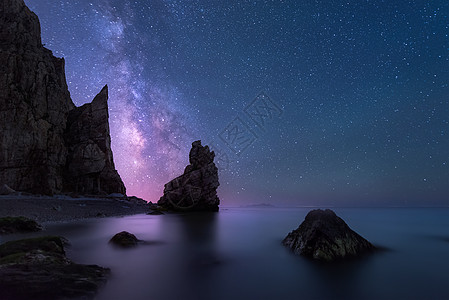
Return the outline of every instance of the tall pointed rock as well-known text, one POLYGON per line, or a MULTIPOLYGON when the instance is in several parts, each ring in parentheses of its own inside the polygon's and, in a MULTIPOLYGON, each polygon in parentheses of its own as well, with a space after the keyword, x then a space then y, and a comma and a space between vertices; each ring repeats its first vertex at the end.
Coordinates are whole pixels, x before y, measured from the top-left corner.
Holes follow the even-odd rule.
POLYGON ((65 182, 65 190, 72 191, 85 194, 112 193, 126 193, 125 187, 119 175, 115 169, 111 147, 111 142, 109 125, 108 120, 109 116, 108 111, 108 87, 106 85, 92 102, 76 108, 70 111, 68 118, 66 134, 66 140, 69 153, 67 163, 67 171, 65 182))

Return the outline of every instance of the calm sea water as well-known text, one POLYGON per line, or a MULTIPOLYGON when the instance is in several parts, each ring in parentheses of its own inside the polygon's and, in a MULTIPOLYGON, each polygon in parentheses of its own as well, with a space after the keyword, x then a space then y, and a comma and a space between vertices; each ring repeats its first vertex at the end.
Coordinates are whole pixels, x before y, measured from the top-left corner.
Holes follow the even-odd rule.
MULTIPOLYGON (((393 209, 333 209, 336 213, 346 221, 350 227, 373 243, 390 249, 359 260, 335 264, 319 264, 293 254, 280 243, 288 232, 297 227, 310 209, 270 209, 226 208, 215 214, 171 215, 153 216, 141 215, 119 218, 110 218, 60 224, 48 225, 45 234, 58 234, 67 237, 72 245, 66 251, 74 262, 106 266, 112 268, 112 274, 107 284, 98 294, 99 299, 295 299, 449 299, 449 208, 393 209), (108 240, 123 229, 150 243, 131 249, 117 249, 109 245, 108 240)), ((7 239, 24 237, 17 234, 7 239)))

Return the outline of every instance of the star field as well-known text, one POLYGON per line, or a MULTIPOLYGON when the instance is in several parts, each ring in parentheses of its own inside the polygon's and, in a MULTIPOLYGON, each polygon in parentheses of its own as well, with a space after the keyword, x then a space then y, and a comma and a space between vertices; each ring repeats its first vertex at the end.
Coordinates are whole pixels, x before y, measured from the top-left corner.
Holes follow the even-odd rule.
POLYGON ((74 0, 70 1, 26 0, 27 5, 40 17, 43 43, 58 56, 65 58, 67 79, 72 98, 77 106, 91 101, 105 83, 109 85, 110 124, 115 163, 130 195, 136 195, 155 202, 162 195, 163 184, 181 173, 186 165, 191 142, 199 138, 216 150, 220 174, 219 194, 223 204, 233 205, 264 202, 280 205, 449 205, 449 2, 443 1, 167 1, 74 0), (246 136, 231 139, 233 129, 245 131, 246 136), (258 98, 262 91, 268 98, 258 98))

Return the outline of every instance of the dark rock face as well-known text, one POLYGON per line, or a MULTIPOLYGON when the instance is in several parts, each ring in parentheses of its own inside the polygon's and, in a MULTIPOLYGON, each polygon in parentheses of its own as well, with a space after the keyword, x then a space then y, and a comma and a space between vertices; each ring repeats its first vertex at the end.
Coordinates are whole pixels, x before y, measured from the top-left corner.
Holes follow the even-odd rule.
POLYGON ((74 107, 69 94, 65 78, 64 67, 64 60, 54 57, 50 50, 44 48, 41 43, 40 32, 40 25, 37 16, 26 7, 22 0, 4 0, 1 5, 0 20, 0 159, 0 183, 4 183, 17 190, 41 193, 50 193, 55 190, 61 190, 63 185, 61 176, 67 153, 63 137, 68 111, 74 107))
POLYGON ((2 299, 57 299, 76 298, 93 299, 97 290, 106 280, 110 270, 94 265, 83 265, 74 263, 66 258, 64 248, 64 239, 59 237, 51 236, 14 241, 0 245, 0 287, 2 299))
POLYGON ((324 210, 318 209, 309 212, 305 219, 297 229, 289 233, 283 241, 284 245, 292 249, 294 253, 318 260, 327 261, 331 261, 348 257, 354 257, 370 251, 374 250, 374 246, 354 231, 350 229, 348 225, 331 210, 328 209, 324 210))
POLYGON ((2 217, 4 218, 0 218, 0 234, 7 234, 21 232, 19 233, 26 232, 33 232, 42 230, 42 227, 35 221, 31 219, 24 217, 2 217))
POLYGON ((184 174, 174 179, 165 185, 164 190, 164 194, 158 202, 158 205, 171 210, 182 211, 218 211, 220 202, 216 190, 219 186, 218 175, 218 169, 213 161, 215 156, 214 152, 209 150, 208 146, 202 146, 200 141, 196 141, 192 143, 192 148, 189 155, 189 160, 190 164, 185 168, 184 174))
POLYGON ((28 9, 22 0, 3 0, 0 5, 0 184, 6 184, 14 190, 42 194, 53 194, 64 190, 83 193, 108 193, 115 192, 124 193, 124 185, 114 168, 111 152, 107 108, 107 89, 99 93, 98 99, 89 105, 76 108, 71 99, 66 82, 64 59, 54 57, 51 51, 43 47, 41 41, 39 20, 35 14, 28 9), (82 166, 78 169, 73 165, 82 160, 82 166), (90 129, 86 132, 81 130, 90 129))
POLYGON ((123 232, 118 233, 113 236, 109 242, 114 245, 127 248, 128 247, 132 247, 137 246, 138 242, 140 242, 135 235, 125 231, 121 231, 123 232))
POLYGON ((126 194, 126 189, 118 173, 115 169, 111 147, 111 142, 108 119, 109 119, 107 99, 108 101, 108 89, 106 85, 92 102, 73 109, 69 112, 66 131, 66 143, 68 148, 67 169, 65 184, 65 189, 84 194, 115 193, 126 194))

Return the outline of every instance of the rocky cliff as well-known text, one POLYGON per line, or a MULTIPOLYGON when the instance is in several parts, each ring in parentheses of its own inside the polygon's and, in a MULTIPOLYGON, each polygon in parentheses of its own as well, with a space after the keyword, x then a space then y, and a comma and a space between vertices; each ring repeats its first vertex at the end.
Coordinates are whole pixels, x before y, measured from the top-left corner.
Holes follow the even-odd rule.
POLYGON ((209 146, 202 146, 200 141, 194 141, 189 156, 189 160, 190 164, 185 168, 184 174, 165 184, 164 189, 164 194, 158 202, 158 205, 172 210, 185 211, 218 211, 219 200, 216 189, 219 187, 218 174, 218 170, 214 162, 215 153, 209 150, 209 146))
POLYGON ((63 191, 89 194, 112 193, 125 193, 125 187, 114 167, 110 145, 107 100, 107 87, 104 88, 92 103, 76 108, 70 97, 65 77, 64 59, 54 57, 51 51, 42 46, 39 20, 35 14, 28 9, 22 0, 2 0, 0 4, 0 184, 6 184, 15 190, 41 194, 59 193, 63 191))

